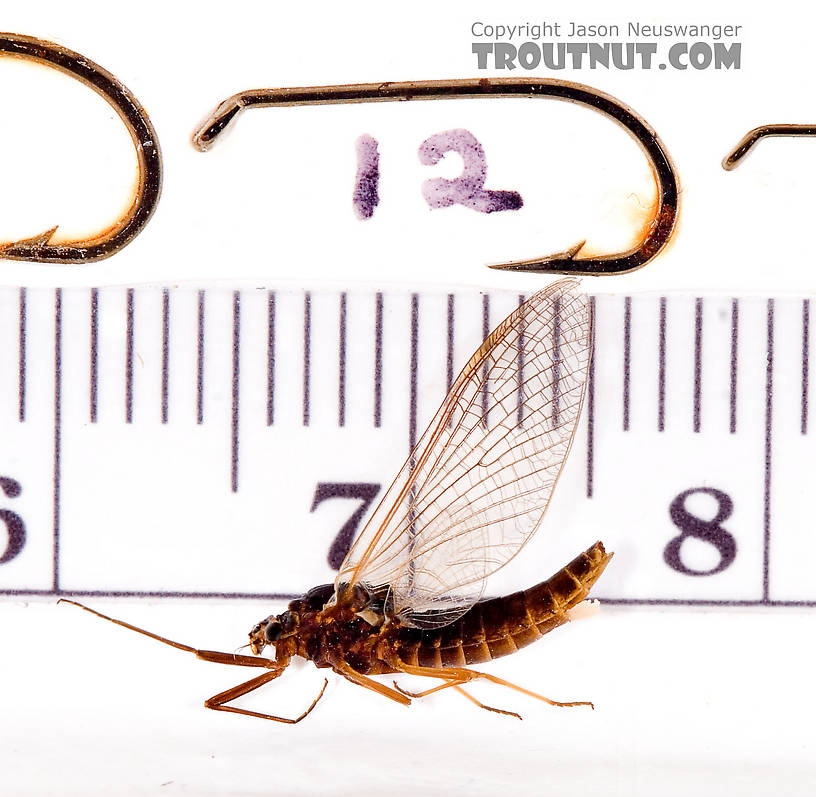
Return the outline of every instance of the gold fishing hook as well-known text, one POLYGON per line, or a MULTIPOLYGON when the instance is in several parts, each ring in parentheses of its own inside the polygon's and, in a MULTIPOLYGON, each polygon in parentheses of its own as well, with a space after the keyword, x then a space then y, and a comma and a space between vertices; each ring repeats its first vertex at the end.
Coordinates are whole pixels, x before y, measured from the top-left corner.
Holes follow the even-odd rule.
POLYGON ((810 137, 816 136, 816 125, 810 124, 767 124, 756 127, 749 131, 725 157, 721 163, 725 170, 733 170, 757 143, 765 137, 795 137, 799 136, 810 137))
POLYGON ((57 228, 53 227, 35 236, 9 243, 0 244, 0 258, 48 263, 67 264, 91 262, 109 257, 128 244, 142 229, 151 217, 160 196, 162 177, 162 161, 156 133, 145 111, 130 91, 112 74, 84 56, 60 45, 33 37, 9 33, 0 33, 0 54, 38 62, 56 69, 82 82, 106 100, 121 118, 132 138, 136 151, 139 171, 136 194, 126 214, 112 225, 89 238, 57 244, 49 243, 57 228))
POLYGON ((490 97, 548 97, 587 106, 611 118, 633 136, 649 160, 657 186, 657 200, 655 212, 643 238, 634 248, 620 253, 582 258, 577 257, 585 240, 564 252, 522 261, 491 265, 496 269, 583 275, 620 274, 638 269, 654 258, 667 242, 675 225, 678 208, 677 176, 666 150, 654 131, 644 120, 614 97, 584 85, 552 79, 484 79, 475 79, 392 82, 294 88, 258 89, 238 93, 224 100, 193 135, 193 143, 201 151, 207 150, 228 125, 245 109, 256 107, 286 107, 306 105, 448 99, 474 99, 490 97))

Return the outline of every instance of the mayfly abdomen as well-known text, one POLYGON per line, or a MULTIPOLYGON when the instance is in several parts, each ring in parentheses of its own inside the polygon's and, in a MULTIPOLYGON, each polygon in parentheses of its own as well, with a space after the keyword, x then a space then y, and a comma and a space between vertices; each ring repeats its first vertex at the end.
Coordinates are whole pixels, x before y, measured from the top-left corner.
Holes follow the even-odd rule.
POLYGON ((395 647, 401 659, 409 664, 427 667, 458 667, 486 662, 514 652, 568 621, 568 611, 587 597, 590 589, 603 571, 611 557, 599 541, 547 580, 529 589, 506 596, 478 602, 458 620, 444 627, 422 631, 401 628, 395 647))
POLYGON ((546 581, 523 592, 530 615, 534 618, 538 632, 544 634, 568 620, 568 611, 576 606, 588 597, 591 588, 603 572, 613 554, 607 554, 600 540, 577 557, 546 581))

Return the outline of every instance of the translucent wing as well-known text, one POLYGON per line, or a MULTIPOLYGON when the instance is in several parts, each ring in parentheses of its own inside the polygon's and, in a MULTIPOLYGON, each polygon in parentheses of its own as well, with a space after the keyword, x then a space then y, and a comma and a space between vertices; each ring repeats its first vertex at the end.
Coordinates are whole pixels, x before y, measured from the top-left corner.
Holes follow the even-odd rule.
POLYGON ((406 623, 425 628, 448 623, 460 616, 481 597, 487 576, 506 564, 533 535, 546 509, 570 447, 581 408, 591 352, 591 313, 587 297, 577 291, 577 280, 565 279, 532 296, 490 334, 462 371, 409 458, 355 542, 342 565, 336 583, 359 583, 380 594, 388 587, 388 608, 406 623))

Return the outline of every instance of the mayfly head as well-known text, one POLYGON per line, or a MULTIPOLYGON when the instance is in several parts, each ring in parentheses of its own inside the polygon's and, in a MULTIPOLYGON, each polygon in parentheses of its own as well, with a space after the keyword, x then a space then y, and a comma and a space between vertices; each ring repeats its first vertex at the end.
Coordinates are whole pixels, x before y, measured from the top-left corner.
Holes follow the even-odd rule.
POLYGON ((273 615, 256 624, 249 633, 249 644, 252 650, 256 655, 260 654, 266 645, 275 645, 282 640, 296 634, 300 623, 299 613, 288 610, 279 615, 273 615))
POLYGON ((250 646, 254 654, 259 655, 267 645, 276 645, 283 640, 296 636, 307 615, 311 616, 322 610, 334 593, 334 584, 327 584, 315 587, 308 591, 305 595, 290 602, 286 611, 279 615, 272 615, 257 623, 249 633, 250 646))

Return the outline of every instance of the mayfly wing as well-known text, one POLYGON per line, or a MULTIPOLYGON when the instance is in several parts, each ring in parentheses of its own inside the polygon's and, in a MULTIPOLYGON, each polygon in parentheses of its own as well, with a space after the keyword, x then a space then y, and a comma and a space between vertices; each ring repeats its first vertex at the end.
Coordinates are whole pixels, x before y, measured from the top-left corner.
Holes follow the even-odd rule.
POLYGON ((573 278, 556 282, 527 300, 490 334, 466 365, 398 475, 351 548, 337 575, 337 585, 358 583, 379 594, 388 589, 388 608, 405 623, 424 628, 447 624, 460 616, 481 597, 486 578, 513 558, 537 529, 570 449, 582 405, 592 347, 592 320, 589 302, 573 278))

